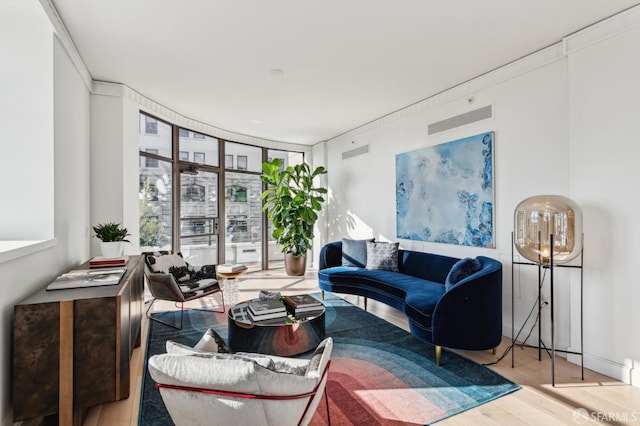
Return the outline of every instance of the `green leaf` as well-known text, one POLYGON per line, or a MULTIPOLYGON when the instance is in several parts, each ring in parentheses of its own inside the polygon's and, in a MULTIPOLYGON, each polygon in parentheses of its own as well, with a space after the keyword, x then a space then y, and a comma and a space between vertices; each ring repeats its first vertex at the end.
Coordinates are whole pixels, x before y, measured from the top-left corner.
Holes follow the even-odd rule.
POLYGON ((261 181, 269 186, 261 194, 260 198, 263 203, 263 211, 267 211, 267 216, 273 225, 273 236, 282 247, 283 253, 290 251, 298 255, 306 254, 313 238, 313 227, 318 218, 316 211, 320 212, 325 199, 318 194, 327 194, 327 189, 321 186, 314 188, 313 181, 315 177, 327 173, 325 167, 317 167, 313 171, 308 163, 302 163, 282 168, 283 160, 275 159, 262 165, 261 181))

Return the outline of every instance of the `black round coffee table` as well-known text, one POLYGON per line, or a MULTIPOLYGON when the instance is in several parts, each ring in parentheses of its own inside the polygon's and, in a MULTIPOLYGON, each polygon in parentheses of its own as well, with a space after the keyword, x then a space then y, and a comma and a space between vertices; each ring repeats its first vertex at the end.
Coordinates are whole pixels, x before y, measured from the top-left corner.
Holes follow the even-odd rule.
POLYGON ((297 355, 315 349, 325 336, 325 310, 324 306, 312 316, 301 319, 297 322, 289 323, 284 319, 275 323, 270 322, 266 324, 252 322, 247 312, 249 300, 235 305, 228 312, 228 337, 230 349, 234 352, 251 352, 282 356, 288 356, 297 355))

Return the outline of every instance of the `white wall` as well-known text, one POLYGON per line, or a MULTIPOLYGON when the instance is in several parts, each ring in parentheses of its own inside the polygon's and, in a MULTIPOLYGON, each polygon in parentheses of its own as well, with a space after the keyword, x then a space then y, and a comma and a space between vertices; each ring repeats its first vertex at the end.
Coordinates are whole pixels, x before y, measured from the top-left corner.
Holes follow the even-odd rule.
MULTIPOLYGON (((53 103, 50 112, 52 126, 48 127, 48 137, 53 140, 49 166, 52 170, 51 187, 51 198, 55 213, 50 217, 54 224, 53 233, 58 245, 0 264, 0 303, 2 307, 0 326, 2 337, 0 356, 0 424, 12 425, 11 376, 13 305, 44 286, 61 273, 86 260, 89 255, 89 112, 89 91, 50 28, 47 38, 49 65, 40 71, 48 74, 52 82, 50 93, 41 94, 53 103)), ((25 144, 23 140, 11 140, 10 153, 15 146, 25 144)), ((30 153, 34 154, 34 148, 30 146, 30 153)))
POLYGON ((584 44, 591 41, 578 39, 569 57, 569 120, 571 161, 569 183, 571 192, 582 205, 585 224, 585 305, 585 343, 592 361, 604 364, 613 371, 623 362, 625 374, 635 374, 635 382, 640 384, 640 341, 638 337, 640 288, 635 264, 640 254, 640 236, 638 184, 640 180, 640 144, 638 138, 640 134, 640 83, 638 79, 640 75, 640 27, 584 48, 578 42, 584 44))
MULTIPOLYGON (((640 90, 640 57, 636 53, 640 47, 640 10, 636 8, 549 48, 413 106, 327 142, 330 200, 327 211, 329 228, 327 239, 374 237, 381 240, 395 240, 395 155, 401 153, 489 131, 495 131, 495 226, 496 250, 400 240, 404 248, 462 257, 484 255, 501 260, 504 266, 503 303, 504 335, 511 335, 511 237, 514 207, 524 198, 538 194, 561 194, 572 198, 583 208, 585 241, 585 304, 585 366, 627 382, 639 370, 632 367, 640 361, 640 341, 637 337, 640 314, 636 308, 640 293, 632 264, 640 254, 636 213, 640 207, 640 199, 634 193, 640 174, 636 164, 640 151, 637 140, 640 109, 637 100, 640 90), (434 135, 427 136, 427 125, 489 104, 493 105, 493 118, 434 135), (369 154, 342 160, 342 153, 365 144, 371 145, 369 154)), ((556 347, 579 351, 579 271, 556 268, 555 284, 556 320, 556 347)), ((516 266, 514 285, 516 330, 521 325, 534 303, 537 292, 537 267, 516 266)), ((542 337, 550 345, 549 312, 544 311, 542 337)))
POLYGON ((90 148, 89 144, 90 132, 90 101, 88 88, 83 83, 57 38, 55 44, 54 68, 55 76, 54 107, 55 130, 54 134, 55 144, 55 235, 59 243, 58 249, 63 259, 67 259, 65 263, 73 265, 86 261, 89 255, 90 219, 89 211, 90 193, 90 148))
MULTIPOLYGON (((139 108, 134 102, 121 96, 121 90, 114 93, 101 94, 92 93, 91 100, 91 224, 110 222, 121 223, 131 235, 127 239, 132 242, 124 246, 125 254, 139 254, 139 220, 138 207, 139 141, 138 137, 139 119, 139 108)), ((99 239, 91 238, 91 256, 100 255, 99 239)))
MULTIPOLYGON (((120 97, 108 96, 103 96, 91 94, 91 159, 90 163, 91 185, 91 224, 95 225, 107 222, 121 223, 125 227, 129 228, 129 224, 123 222, 123 199, 122 195, 123 183, 123 107, 123 101, 120 97)), ((91 238, 91 255, 100 255, 99 241, 97 238, 91 238)))
POLYGON ((2 57, 2 65, 0 69, 0 128, 2 132, 0 163, 0 190, 3 202, 0 212, 0 240, 47 240, 53 237, 53 85, 53 56, 51 36, 52 28, 37 2, 33 0, 9 0, 0 4, 0 50, 2 57), (10 206, 20 208, 4 208, 4 203, 10 206), (27 165, 32 171, 25 170, 27 165))

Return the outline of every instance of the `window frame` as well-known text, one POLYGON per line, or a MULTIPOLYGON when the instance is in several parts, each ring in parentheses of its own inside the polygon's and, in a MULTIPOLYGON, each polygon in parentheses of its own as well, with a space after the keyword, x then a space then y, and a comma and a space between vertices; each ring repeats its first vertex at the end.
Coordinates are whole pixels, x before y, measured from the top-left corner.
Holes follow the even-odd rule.
MULTIPOLYGON (((171 127, 171 159, 159 154, 159 150, 154 148, 145 148, 145 150, 139 150, 139 156, 150 162, 155 167, 159 166, 159 161, 171 163, 172 187, 171 249, 175 251, 180 248, 181 240, 180 230, 181 224, 180 214, 181 190, 183 185, 181 181, 181 167, 185 165, 205 171, 217 173, 218 177, 218 218, 220 222, 217 247, 219 261, 224 263, 226 252, 225 225, 226 211, 225 199, 226 181, 226 173, 237 173, 258 176, 262 173, 257 170, 248 170, 248 155, 237 155, 236 165, 233 160, 234 154, 225 154, 226 143, 241 145, 260 150, 261 163, 267 161, 268 153, 274 149, 220 138, 184 128, 176 124, 151 116, 147 112, 140 110, 139 114, 145 115, 145 131, 140 134, 146 134, 146 122, 152 122, 156 124, 154 131, 158 132, 158 123, 161 122, 171 127), (206 152, 194 151, 192 163, 181 157, 182 153, 191 151, 179 151, 180 139, 185 137, 185 132, 189 133, 189 138, 203 140, 211 137, 218 145, 217 153, 218 159, 217 165, 206 164, 206 152), (238 162, 243 162, 238 169, 238 162)), ((266 213, 262 213, 262 258, 260 262, 260 268, 267 271, 270 267, 269 250, 268 220, 266 213)), ((298 151, 276 150, 302 155, 303 161, 306 155, 305 151, 298 151)), ((266 189, 263 182, 262 190, 266 189)))

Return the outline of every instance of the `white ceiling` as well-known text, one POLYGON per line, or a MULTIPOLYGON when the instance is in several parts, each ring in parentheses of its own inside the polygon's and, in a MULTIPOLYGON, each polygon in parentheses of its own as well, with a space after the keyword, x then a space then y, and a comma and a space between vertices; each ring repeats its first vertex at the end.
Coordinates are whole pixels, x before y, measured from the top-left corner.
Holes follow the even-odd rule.
POLYGON ((328 139, 473 78, 561 40, 565 36, 639 3, 634 0, 241 0, 52 0, 94 80, 122 83, 180 114, 226 130, 267 139, 310 145, 328 139), (282 75, 273 75, 272 69, 284 70, 282 75))

